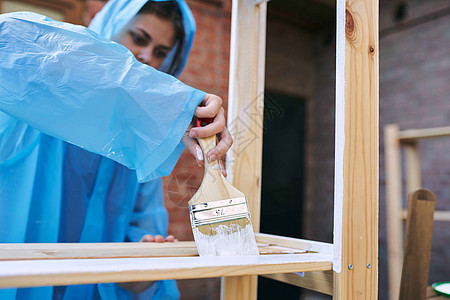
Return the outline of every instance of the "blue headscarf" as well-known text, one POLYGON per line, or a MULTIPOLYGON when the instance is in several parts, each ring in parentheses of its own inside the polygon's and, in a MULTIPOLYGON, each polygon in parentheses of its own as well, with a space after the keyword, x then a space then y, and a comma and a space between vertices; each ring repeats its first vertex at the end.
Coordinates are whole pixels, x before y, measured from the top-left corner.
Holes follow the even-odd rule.
MULTIPOLYGON (((2 42, 0 49, 0 174, 0 236, 0 242, 41 242, 74 241, 137 241, 144 233, 163 234, 167 229, 167 213, 163 207, 161 181, 138 184, 137 179, 144 181, 168 175, 184 149, 180 140, 205 93, 187 86, 170 76, 138 62, 126 48, 104 38, 109 38, 133 18, 147 1, 137 0, 111 0, 92 22, 91 29, 55 21, 37 14, 25 12, 0 15, 2 42)), ((72 286, 67 289, 64 299, 92 299, 100 296, 104 299, 126 299, 131 295, 114 284, 101 284, 94 286, 72 286)), ((52 299, 53 287, 0 290, 0 299, 52 299)), ((184 1, 177 1, 183 13, 187 41, 183 46, 183 60, 176 72, 180 73, 186 61, 195 29, 192 15, 184 1)), ((157 282, 149 291, 159 299, 171 299, 179 297, 173 281, 157 282)), ((162 64, 170 65, 170 55, 162 64)))
MULTIPOLYGON (((93 19, 89 26, 90 29, 109 39, 111 39, 133 18, 148 1, 149 0, 110 0, 103 8, 93 19)), ((180 64, 176 66, 176 70, 173 75, 177 77, 181 74, 186 63, 193 41, 196 29, 195 21, 191 11, 184 0, 176 0, 182 13, 185 37, 182 47, 182 60, 180 64)), ((159 70, 167 73, 177 51, 177 47, 181 47, 177 43, 170 51, 159 70)), ((155 2, 164 2, 169 0, 152 0, 155 2)))

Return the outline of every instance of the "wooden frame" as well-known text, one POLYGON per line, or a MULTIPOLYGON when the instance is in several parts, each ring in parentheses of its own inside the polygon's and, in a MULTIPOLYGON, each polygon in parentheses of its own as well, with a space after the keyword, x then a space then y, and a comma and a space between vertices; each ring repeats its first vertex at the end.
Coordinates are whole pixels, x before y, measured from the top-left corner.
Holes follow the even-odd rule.
MULTIPOLYGON (((55 259, 39 259, 0 260, 0 287, 132 281, 213 277, 223 276, 222 299, 256 299, 256 274, 266 274, 271 278, 332 295, 337 299, 377 299, 378 247, 378 5, 378 0, 337 0, 336 121, 336 143, 334 243, 330 244, 261 234, 257 234, 257 242, 298 249, 302 254, 275 254, 250 257, 181 257, 182 253, 189 253, 189 245, 185 244, 174 252, 177 257, 144 257, 138 248, 149 247, 149 256, 162 249, 150 249, 154 245, 136 246, 129 258, 120 254, 119 245, 104 245, 104 252, 116 251, 111 258, 89 257, 87 249, 78 249, 78 255, 71 254, 55 259), (311 272, 302 277, 295 272, 311 272), (274 275, 280 273, 291 273, 284 276, 274 275)), ((266 2, 254 0, 233 0, 230 66, 230 80, 228 124, 235 140, 228 162, 229 177, 234 185, 248 196, 255 233, 259 231, 259 221, 262 143, 266 8, 266 2)), ((53 257, 59 252, 50 245, 44 249, 38 249, 38 253, 53 257)), ((19 252, 36 251, 33 245, 19 245, 19 252)))
MULTIPOLYGON (((405 151, 405 158, 406 174, 405 172, 407 194, 421 187, 420 161, 418 147, 418 142, 423 139, 445 137, 450 137, 450 127, 442 127, 423 129, 415 129, 400 131, 398 124, 389 124, 384 127, 384 134, 386 185, 386 204, 387 226, 388 258, 389 294, 389 298, 393 300, 398 298, 400 287, 400 283, 403 257, 403 222, 407 216, 407 210, 402 208, 402 191, 401 148, 403 147, 405 151)), ((450 221, 450 211, 434 211, 434 221, 450 221)))

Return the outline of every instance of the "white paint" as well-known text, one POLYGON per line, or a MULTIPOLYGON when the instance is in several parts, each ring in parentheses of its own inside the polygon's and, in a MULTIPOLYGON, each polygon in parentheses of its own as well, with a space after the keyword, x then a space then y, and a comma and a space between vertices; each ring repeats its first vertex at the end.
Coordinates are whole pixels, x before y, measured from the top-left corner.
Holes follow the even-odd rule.
MULTIPOLYGON (((332 258, 330 255, 326 255, 313 253, 307 253, 303 254, 277 254, 269 255, 231 256, 181 257, 151 258, 125 258, 83 259, 27 260, 15 261, 0 261, 0 287, 2 278, 17 276, 43 276, 51 274, 84 274, 88 273, 97 274, 116 272, 139 271, 161 271, 161 279, 165 276, 163 271, 174 271, 182 269, 193 269, 213 267, 246 266, 244 267, 268 265, 286 265, 299 264, 297 269, 293 272, 299 272, 311 270, 306 266, 301 266, 301 263, 320 262, 331 262, 332 258)), ((248 274, 256 274, 249 269, 248 274)), ((175 275, 172 275, 174 279, 179 278, 175 275)))
POLYGON ((204 160, 203 155, 202 148, 201 150, 200 146, 196 145, 196 147, 195 147, 197 159, 200 161, 203 161, 204 160))
POLYGON ((312 251, 332 256, 333 254, 333 244, 329 243, 301 239, 277 236, 269 234, 260 233, 256 233, 255 236, 258 243, 265 243, 285 246, 303 250, 312 251))
POLYGON ((343 178, 344 172, 343 168, 345 139, 345 56, 345 0, 337 0, 337 21, 336 44, 336 113, 335 136, 335 178, 334 201, 334 235, 333 270, 339 274, 341 270, 342 254, 342 224, 343 202, 343 178))
POLYGON ((254 5, 259 5, 263 3, 266 3, 270 0, 253 0, 254 5))
POLYGON ((232 223, 231 226, 219 225, 216 229, 216 235, 206 235, 202 233, 196 228, 193 229, 193 233, 197 248, 200 256, 227 256, 240 255, 238 256, 247 255, 258 255, 259 253, 251 224, 250 223, 244 228, 240 228, 240 226, 232 223))
MULTIPOLYGON (((235 83, 237 72, 237 56, 238 48, 237 50, 238 26, 238 0, 233 0, 232 3, 231 26, 230 41, 230 66, 229 75, 228 106, 228 129, 230 133, 236 132, 235 131, 236 122, 232 123, 237 119, 237 94, 236 81, 235 83)), ((234 156, 234 152, 235 142, 227 153, 226 165, 227 175, 227 179, 229 182, 233 182, 233 172, 234 156)))
POLYGON ((439 292, 443 293, 447 295, 450 295, 450 283, 442 283, 444 284, 440 284, 440 285, 435 287, 434 289, 439 292))

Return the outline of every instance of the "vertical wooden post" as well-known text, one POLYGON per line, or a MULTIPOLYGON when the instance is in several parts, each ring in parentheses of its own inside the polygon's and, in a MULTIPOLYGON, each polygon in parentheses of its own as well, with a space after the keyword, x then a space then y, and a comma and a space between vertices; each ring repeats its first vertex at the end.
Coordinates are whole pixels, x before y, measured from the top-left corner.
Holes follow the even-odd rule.
MULTIPOLYGON (((406 179, 407 193, 410 193, 417 189, 421 187, 420 159, 418 145, 417 140, 412 142, 408 142, 404 144, 406 163, 405 162, 406 168, 406 179)), ((398 199, 401 201, 401 198, 398 199)))
POLYGON ((387 228, 388 264, 389 294, 389 299, 393 300, 398 299, 401 275, 402 259, 403 236, 402 231, 401 206, 402 192, 401 159, 399 136, 399 128, 397 124, 390 124, 385 126, 384 132, 385 156, 386 188, 386 208, 387 228))
POLYGON ((379 74, 378 6, 378 0, 338 0, 337 11, 338 18, 337 39, 336 137, 335 210, 335 254, 334 269, 336 273, 334 280, 334 299, 377 299, 378 273, 378 177, 379 162, 378 158, 379 74), (345 27, 342 26, 345 18, 345 27))
POLYGON ((398 299, 402 300, 417 299, 425 299, 427 290, 432 241, 433 223, 433 216, 435 208, 435 195, 431 191, 424 189, 419 189, 409 194, 408 211, 408 215, 406 224, 405 237, 404 256, 401 280, 400 295, 398 299))
MULTIPOLYGON (((236 188, 245 193, 249 204, 253 227, 255 232, 259 231, 262 158, 262 143, 264 108, 265 41, 266 37, 266 1, 246 0, 233 0, 231 32, 230 69, 228 114, 228 127, 234 139, 234 144, 227 158, 227 167, 229 179, 236 188)), ((232 300, 239 299, 256 299, 257 293, 257 276, 241 276, 239 277, 225 277, 222 282, 222 299, 232 300)))

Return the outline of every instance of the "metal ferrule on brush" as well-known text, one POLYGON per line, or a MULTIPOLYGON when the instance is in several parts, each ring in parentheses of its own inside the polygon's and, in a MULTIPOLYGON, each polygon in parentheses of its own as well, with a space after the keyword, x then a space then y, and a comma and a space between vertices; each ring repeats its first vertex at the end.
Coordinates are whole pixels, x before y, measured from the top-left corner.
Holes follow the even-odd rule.
POLYGON ((194 228, 205 225, 221 222, 234 220, 244 218, 248 218, 250 221, 250 215, 246 198, 244 197, 239 197, 230 199, 215 201, 207 203, 201 203, 189 206, 190 216, 191 220, 192 228, 194 228))

